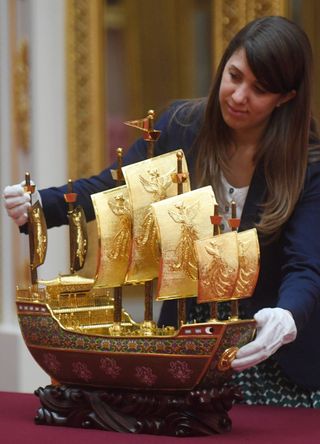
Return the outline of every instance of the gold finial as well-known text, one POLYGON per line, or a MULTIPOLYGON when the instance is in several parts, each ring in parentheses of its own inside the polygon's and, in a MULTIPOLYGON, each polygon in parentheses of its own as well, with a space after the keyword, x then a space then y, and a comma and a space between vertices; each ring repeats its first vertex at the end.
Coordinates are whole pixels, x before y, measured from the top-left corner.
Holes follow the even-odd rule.
POLYGON ((182 184, 186 181, 188 177, 188 173, 183 172, 182 169, 183 168, 182 161, 184 155, 182 150, 180 150, 176 152, 177 162, 177 172, 171 174, 171 178, 173 182, 174 183, 178 184, 178 194, 182 194, 183 193, 183 189, 182 184))
POLYGON ((118 170, 118 177, 117 175, 118 180, 122 180, 123 178, 121 176, 121 169, 123 162, 123 149, 120 147, 118 147, 116 151, 117 152, 118 170))
POLYGON ((236 231, 239 228, 240 224, 240 218, 237 218, 237 212, 236 203, 233 199, 231 202, 231 217, 228 221, 230 227, 232 231, 236 231))
POLYGON ((35 185, 33 184, 31 184, 31 177, 29 172, 26 172, 25 175, 25 183, 24 190, 26 193, 30 193, 30 194, 34 193, 35 189, 35 185))
POLYGON ((73 190, 73 183, 72 179, 69 178, 68 180, 67 187, 67 191, 64 195, 64 198, 65 202, 69 204, 69 211, 72 211, 73 209, 73 204, 76 202, 77 198, 77 193, 74 193, 73 190))
POLYGON ((120 186, 124 179, 121 168, 122 168, 123 164, 123 149, 122 147, 118 147, 116 150, 117 158, 117 167, 116 169, 112 169, 111 172, 112 177, 116 182, 117 186, 120 186))

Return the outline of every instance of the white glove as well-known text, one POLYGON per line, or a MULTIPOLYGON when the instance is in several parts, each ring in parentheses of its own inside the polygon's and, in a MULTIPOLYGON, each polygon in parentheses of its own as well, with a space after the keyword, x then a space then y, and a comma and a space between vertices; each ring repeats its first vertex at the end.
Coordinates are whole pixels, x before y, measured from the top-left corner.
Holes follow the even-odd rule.
POLYGON ((257 325, 257 331, 256 338, 251 342, 240 348, 236 355, 236 358, 233 360, 231 365, 234 370, 239 371, 249 368, 265 360, 279 349, 283 345, 291 342, 295 340, 297 332, 295 323, 290 311, 279 308, 265 308, 260 310, 254 315, 257 325))
MULTIPOLYGON (((6 186, 3 192, 4 205, 6 209, 8 216, 12 218, 15 223, 19 226, 23 225, 27 222, 28 218, 28 207, 30 207, 30 194, 24 191, 25 182, 24 181, 19 184, 17 184, 10 186, 6 186)), ((32 203, 35 203, 38 199, 41 203, 40 193, 36 190, 32 195, 32 203)))

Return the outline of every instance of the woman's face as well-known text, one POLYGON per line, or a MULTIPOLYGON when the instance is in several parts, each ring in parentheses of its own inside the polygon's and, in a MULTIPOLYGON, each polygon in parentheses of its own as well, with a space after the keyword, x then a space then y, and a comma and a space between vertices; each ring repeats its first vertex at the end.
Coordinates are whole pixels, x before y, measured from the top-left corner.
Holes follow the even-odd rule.
POLYGON ((285 95, 266 91, 255 77, 248 64, 245 51, 242 47, 232 55, 228 61, 224 69, 220 86, 219 99, 222 115, 225 123, 236 132, 252 131, 259 137, 266 126, 269 118, 275 107, 280 105, 291 98, 290 93, 285 95))

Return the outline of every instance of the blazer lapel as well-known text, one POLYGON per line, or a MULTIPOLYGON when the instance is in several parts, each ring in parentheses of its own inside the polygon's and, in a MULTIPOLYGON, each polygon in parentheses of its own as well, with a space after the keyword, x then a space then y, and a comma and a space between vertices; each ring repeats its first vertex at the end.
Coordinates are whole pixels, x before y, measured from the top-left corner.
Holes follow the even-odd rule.
POLYGON ((241 231, 252 228, 259 220, 259 214, 261 210, 259 207, 263 202, 266 196, 267 187, 262 165, 258 165, 255 171, 250 184, 246 200, 244 206, 241 218, 240 224, 239 231, 241 231))

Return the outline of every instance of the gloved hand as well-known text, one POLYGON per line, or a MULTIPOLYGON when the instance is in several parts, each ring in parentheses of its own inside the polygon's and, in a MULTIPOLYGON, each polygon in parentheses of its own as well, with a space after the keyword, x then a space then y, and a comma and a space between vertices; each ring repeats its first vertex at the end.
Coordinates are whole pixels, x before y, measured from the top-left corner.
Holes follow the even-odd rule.
POLYGON ((237 353, 236 358, 232 361, 231 365, 234 370, 239 371, 249 368, 265 360, 279 349, 283 345, 291 342, 295 340, 297 332, 295 323, 290 311, 279 308, 265 308, 260 310, 254 315, 257 325, 257 331, 256 338, 251 342, 240 348, 237 353))
MULTIPOLYGON (((23 225, 27 222, 28 218, 28 207, 30 207, 30 194, 24 191, 25 182, 24 181, 19 184, 17 184, 10 186, 6 186, 3 192, 4 205, 7 211, 8 216, 12 218, 15 223, 19 226, 23 225)), ((32 201, 33 205, 38 199, 41 202, 40 194, 36 189, 32 196, 32 201)))

